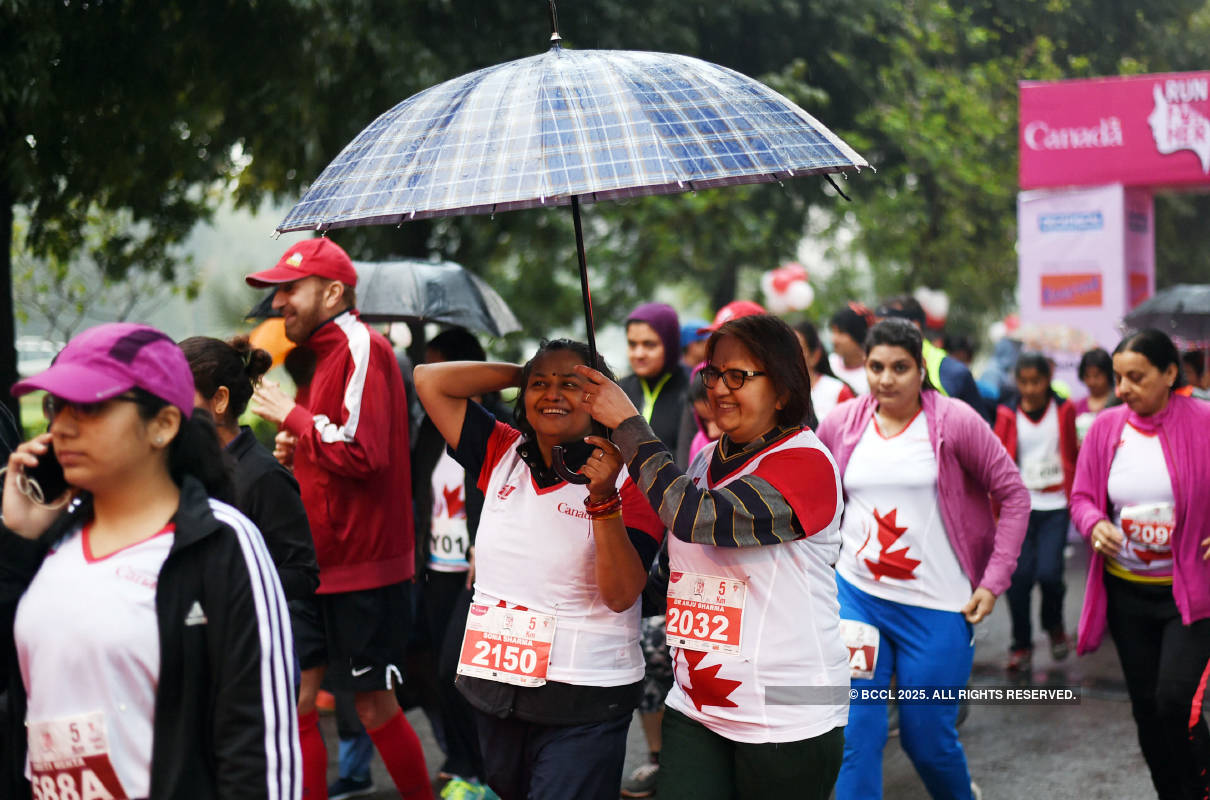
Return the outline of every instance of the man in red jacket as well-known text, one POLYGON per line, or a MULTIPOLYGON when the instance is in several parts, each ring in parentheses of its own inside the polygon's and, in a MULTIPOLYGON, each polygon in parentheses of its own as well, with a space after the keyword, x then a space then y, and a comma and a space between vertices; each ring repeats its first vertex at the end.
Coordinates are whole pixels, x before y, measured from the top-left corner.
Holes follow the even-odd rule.
POLYGON ((354 691, 357 711, 403 798, 432 797, 421 745, 398 705, 392 688, 401 680, 410 613, 408 586, 414 571, 407 404, 402 379, 393 350, 384 337, 361 322, 355 309, 356 271, 344 250, 325 237, 301 241, 287 250, 275 267, 245 277, 251 287, 275 287, 273 307, 282 313, 287 339, 316 353, 315 375, 293 400, 273 383, 261 384, 254 397, 253 411, 279 426, 277 456, 294 467, 311 527, 321 576, 314 609, 296 633, 302 676, 299 695, 300 732, 304 764, 304 796, 309 800, 326 797, 327 754, 318 726, 315 698, 326 671, 333 688, 354 691))

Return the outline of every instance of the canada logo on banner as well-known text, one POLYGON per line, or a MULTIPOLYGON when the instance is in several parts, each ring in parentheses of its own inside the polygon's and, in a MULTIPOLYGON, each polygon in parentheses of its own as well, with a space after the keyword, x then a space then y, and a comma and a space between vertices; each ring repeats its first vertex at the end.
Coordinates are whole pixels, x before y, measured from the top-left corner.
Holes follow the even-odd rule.
POLYGON ((1020 87, 1020 186, 1025 189, 1066 186, 1088 186, 1120 183, 1129 187, 1210 184, 1210 71, 1053 82, 1021 82, 1020 87))

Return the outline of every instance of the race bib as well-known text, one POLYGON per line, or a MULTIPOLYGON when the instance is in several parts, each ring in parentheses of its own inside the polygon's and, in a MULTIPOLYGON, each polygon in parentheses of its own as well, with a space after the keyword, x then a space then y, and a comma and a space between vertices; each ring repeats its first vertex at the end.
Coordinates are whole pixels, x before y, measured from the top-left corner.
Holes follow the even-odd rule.
POLYGON ((430 549, 429 568, 441 572, 458 572, 468 570, 469 535, 466 518, 433 517, 430 538, 430 549))
POLYGON ((670 575, 667 599, 666 628, 666 640, 668 645, 697 651, 739 654, 743 610, 746 599, 746 583, 739 579, 673 571, 670 575))
POLYGON ((1173 504, 1165 502, 1161 503, 1142 504, 1123 506, 1121 513, 1121 528, 1130 542, 1137 547, 1153 551, 1169 551, 1171 547, 1171 536, 1175 521, 1174 508, 1173 504))
POLYGON ((28 753, 33 800, 126 800, 127 796, 119 781, 110 759, 103 713, 99 711, 55 720, 28 723, 28 753))
POLYGON ((474 677, 526 687, 545 685, 556 622, 556 616, 472 603, 468 616, 457 673, 474 677))
POLYGON ((1031 460, 1021 465, 1021 473, 1024 484, 1029 490, 1040 491, 1062 485, 1064 479, 1062 464, 1058 454, 1051 454, 1045 457, 1031 460))
POLYGON ((849 654, 850 675, 851 679, 872 679, 875 673, 880 641, 880 632, 876 627, 859 621, 844 619, 840 619, 840 632, 849 654))

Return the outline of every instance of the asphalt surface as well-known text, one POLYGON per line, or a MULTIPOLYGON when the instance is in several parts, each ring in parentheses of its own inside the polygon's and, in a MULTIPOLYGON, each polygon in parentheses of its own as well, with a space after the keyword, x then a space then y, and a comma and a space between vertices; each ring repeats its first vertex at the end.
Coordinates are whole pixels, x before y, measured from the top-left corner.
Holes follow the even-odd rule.
MULTIPOLYGON (((978 688, 1041 687, 1078 689, 1079 705, 972 705, 959 731, 974 781, 980 786, 984 800, 1019 800, 1033 797, 1119 800, 1155 797, 1146 766, 1142 759, 1116 654, 1108 636, 1099 651, 1077 659, 1074 653, 1062 662, 1052 662, 1044 633, 1036 632, 1033 668, 1030 675, 1011 679, 1003 668, 1009 646, 1010 626, 1005 598, 1001 598, 991 617, 976 629, 976 650, 971 685, 978 688)), ((884 796, 896 800, 928 800, 928 794, 895 736, 891 737, 884 752, 884 796)), ((1066 625, 1074 633, 1082 601, 1087 562, 1079 544, 1067 565, 1066 625)), ((416 708, 407 714, 421 739, 431 774, 440 766, 442 757, 423 712, 416 708)), ((626 774, 646 759, 646 747, 637 719, 629 734, 626 774)), ((377 792, 369 797, 385 800, 399 797, 376 754, 372 770, 377 792)), ((330 778, 337 775, 335 727, 331 716, 320 720, 331 755, 330 778)), ((1034 613, 1036 621, 1039 598, 1035 590, 1034 613)))

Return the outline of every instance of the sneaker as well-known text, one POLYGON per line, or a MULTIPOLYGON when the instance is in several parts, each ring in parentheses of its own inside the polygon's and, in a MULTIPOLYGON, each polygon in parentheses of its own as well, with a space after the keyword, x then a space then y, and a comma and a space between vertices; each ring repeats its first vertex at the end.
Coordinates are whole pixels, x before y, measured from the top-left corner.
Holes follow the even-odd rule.
POLYGON ((328 786, 328 794, 329 800, 342 800, 369 795, 375 792, 375 787, 370 777, 362 780, 346 777, 342 777, 328 786))
POLYGON ((1028 648, 1015 648, 1010 651, 1010 655, 1006 665, 1007 672, 1023 672, 1029 670, 1032 660, 1032 649, 1028 648))
POLYGON ((1050 645, 1052 658, 1056 661, 1062 661, 1068 657, 1070 650, 1070 643, 1069 638, 1062 629, 1050 633, 1050 645))
POLYGON ((455 776, 445 785, 440 793, 440 797, 444 800, 482 800, 485 796, 485 787, 477 783, 473 783, 462 778, 455 776))
POLYGON ((621 790, 621 797, 628 798, 644 798, 654 796, 656 792, 656 785, 659 768, 659 764, 649 762, 636 768, 624 783, 621 790))
POLYGON ((971 784, 971 792, 973 800, 982 800, 982 793, 980 788, 972 779, 971 784))

